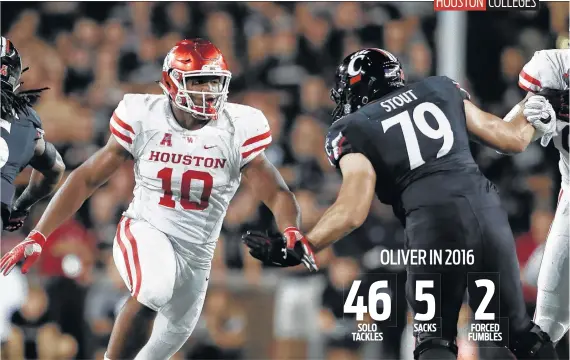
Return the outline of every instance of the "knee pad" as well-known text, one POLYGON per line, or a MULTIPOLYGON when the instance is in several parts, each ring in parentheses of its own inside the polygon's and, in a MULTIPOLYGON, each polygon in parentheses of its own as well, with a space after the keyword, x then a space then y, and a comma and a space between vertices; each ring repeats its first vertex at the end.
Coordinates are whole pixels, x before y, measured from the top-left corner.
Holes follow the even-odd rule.
POLYGON ((509 348, 516 358, 521 360, 526 359, 557 359, 556 353, 554 349, 554 346, 548 334, 541 330, 541 328, 535 324, 531 322, 527 331, 516 334, 512 340, 510 341, 509 348))
POLYGON ((136 298, 137 301, 148 308, 154 311, 158 311, 170 301, 173 293, 173 289, 169 283, 161 283, 158 281, 148 281, 147 286, 140 292, 136 298))
POLYGON ((161 334, 160 340, 165 343, 171 345, 177 345, 184 344, 190 336, 192 332, 174 332, 169 330, 161 334))
POLYGON ((440 350, 447 351, 453 354, 454 358, 457 358, 458 348, 454 341, 449 340, 440 338, 429 338, 419 342, 415 348, 414 353, 414 359, 417 360, 419 359, 421 355, 427 351, 436 349, 440 350))

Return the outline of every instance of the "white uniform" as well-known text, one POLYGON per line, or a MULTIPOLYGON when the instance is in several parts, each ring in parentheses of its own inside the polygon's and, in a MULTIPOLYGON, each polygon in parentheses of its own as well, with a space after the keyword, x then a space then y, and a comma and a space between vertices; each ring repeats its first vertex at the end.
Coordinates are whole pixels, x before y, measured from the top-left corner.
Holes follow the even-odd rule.
POLYGON ((165 316, 178 333, 190 335, 198 319, 204 300, 213 254, 227 208, 240 183, 241 168, 261 153, 272 142, 267 120, 261 111, 247 106, 228 103, 218 120, 213 120, 201 129, 193 131, 182 128, 176 121, 170 109, 168 97, 161 95, 127 94, 119 104, 110 121, 110 129, 115 138, 134 158, 135 187, 133 200, 118 226, 114 244, 114 259, 120 273, 132 294, 138 301, 165 316))
MULTIPOLYGON (((562 176, 562 181, 556 213, 547 238, 539 274, 537 304, 534 320, 542 329, 548 333, 554 342, 559 341, 568 329, 570 324, 569 285, 570 280, 569 273, 569 193, 570 170, 568 149, 569 145, 569 123, 557 120, 558 134, 553 140, 555 146, 560 152, 559 168, 562 176)), ((546 88, 569 91, 570 59, 570 50, 544 50, 536 52, 531 60, 524 66, 519 76, 519 86, 525 90, 536 93, 546 88)))

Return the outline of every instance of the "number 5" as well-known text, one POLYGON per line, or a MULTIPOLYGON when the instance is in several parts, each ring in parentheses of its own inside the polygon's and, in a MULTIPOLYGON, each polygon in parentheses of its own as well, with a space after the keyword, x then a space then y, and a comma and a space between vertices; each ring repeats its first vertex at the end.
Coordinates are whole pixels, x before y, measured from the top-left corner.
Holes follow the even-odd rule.
POLYGON ((435 313, 435 299, 433 295, 428 293, 423 293, 424 289, 434 287, 434 280, 417 280, 416 283, 416 294, 415 296, 417 301, 427 301, 427 312, 424 314, 420 313, 416 313, 415 320, 422 321, 430 321, 434 319, 435 313))
POLYGON ((413 122, 408 111, 400 113, 388 119, 382 121, 383 129, 385 133, 393 126, 399 123, 402 130, 410 164, 410 170, 417 168, 425 163, 420 150, 419 143, 414 128, 413 123, 415 124, 422 134, 434 140, 443 138, 443 144, 437 154, 437 158, 444 156, 449 152, 454 142, 454 135, 449 121, 443 111, 436 105, 430 102, 424 102, 415 107, 412 114, 413 122), (426 122, 425 115, 428 111, 435 119, 439 126, 438 130, 433 128, 426 122))

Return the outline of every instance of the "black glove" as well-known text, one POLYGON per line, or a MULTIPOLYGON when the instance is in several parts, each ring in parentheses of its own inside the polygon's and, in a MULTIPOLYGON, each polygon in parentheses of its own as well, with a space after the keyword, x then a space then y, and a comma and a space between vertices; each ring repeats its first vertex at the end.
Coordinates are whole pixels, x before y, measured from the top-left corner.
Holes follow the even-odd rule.
POLYGON ((15 231, 22 227, 25 220, 29 214, 29 210, 21 210, 14 208, 11 213, 9 219, 5 225, 4 223, 4 230, 11 232, 15 231))
POLYGON ((313 270, 307 263, 306 255, 301 242, 296 243, 293 249, 287 249, 286 238, 281 234, 270 234, 266 232, 254 231, 247 231, 242 237, 242 241, 249 247, 251 255, 266 265, 271 265, 281 267, 289 267, 296 266, 302 263, 306 265, 311 270, 313 270))

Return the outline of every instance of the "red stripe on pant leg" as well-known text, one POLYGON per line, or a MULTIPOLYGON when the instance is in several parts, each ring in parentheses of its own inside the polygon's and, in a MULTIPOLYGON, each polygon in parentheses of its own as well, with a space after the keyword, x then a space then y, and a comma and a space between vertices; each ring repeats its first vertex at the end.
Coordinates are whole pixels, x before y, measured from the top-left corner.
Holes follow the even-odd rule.
POLYGON ((125 246, 121 237, 121 230, 120 232, 121 225, 123 221, 122 217, 117 227, 116 238, 117 238, 117 242, 120 248, 123 255, 124 260, 127 272, 128 280, 131 293, 132 293, 133 288, 133 284, 130 267, 130 264, 126 247, 125 246))
POLYGON ((136 275, 137 283, 136 281, 136 286, 134 290, 133 297, 137 298, 139 293, 142 281, 142 278, 137 246, 136 241, 130 229, 131 218, 126 220, 125 230, 126 236, 130 243, 133 251, 133 259, 135 267, 136 275))
POLYGON ((563 190, 562 187, 559 193, 557 204, 557 206, 559 205, 561 198, 563 194, 563 190))

